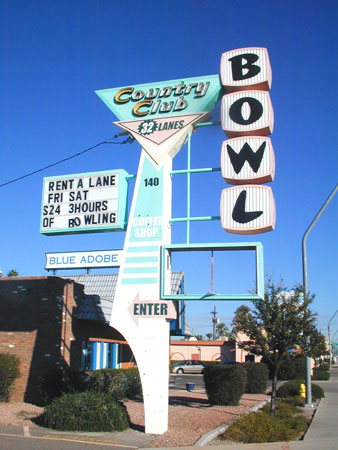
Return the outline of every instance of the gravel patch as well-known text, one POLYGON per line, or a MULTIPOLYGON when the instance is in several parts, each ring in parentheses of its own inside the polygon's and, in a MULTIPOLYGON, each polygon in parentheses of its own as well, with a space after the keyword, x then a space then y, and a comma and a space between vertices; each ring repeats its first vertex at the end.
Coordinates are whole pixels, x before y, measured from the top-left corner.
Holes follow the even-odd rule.
MULTIPOLYGON (((239 406, 211 406, 208 401, 207 395, 203 392, 192 391, 194 392, 170 390, 169 399, 169 422, 168 431, 161 435, 155 435, 149 447, 175 447, 192 446, 205 434, 226 423, 234 420, 241 415, 260 402, 269 398, 269 396, 261 394, 243 394, 239 406)), ((31 420, 43 413, 43 407, 39 407, 34 405, 22 402, 11 402, 7 403, 0 403, 0 425, 21 426, 37 427, 31 420)), ((124 403, 128 412, 132 429, 144 432, 145 425, 143 403, 141 400, 125 400, 124 403)))
MULTIPOLYGON (((168 431, 161 435, 155 437, 149 447, 181 447, 192 446, 205 434, 226 423, 235 419, 263 400, 267 400, 269 396, 261 394, 243 394, 239 406, 211 406, 205 393, 178 391, 170 391, 169 400, 169 422, 168 431)), ((144 431, 144 418, 143 403, 132 400, 128 400, 124 402, 127 409, 131 422, 131 426, 138 430, 144 431)))
POLYGON ((21 426, 38 427, 30 420, 36 417, 43 413, 44 408, 32 404, 21 402, 0 402, 0 425, 21 426))

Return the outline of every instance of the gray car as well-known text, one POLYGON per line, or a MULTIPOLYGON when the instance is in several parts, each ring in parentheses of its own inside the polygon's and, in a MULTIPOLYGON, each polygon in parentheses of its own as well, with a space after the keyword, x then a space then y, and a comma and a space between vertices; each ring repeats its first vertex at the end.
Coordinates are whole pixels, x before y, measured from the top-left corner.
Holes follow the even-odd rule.
POLYGON ((205 364, 200 361, 196 360, 184 360, 178 362, 174 364, 170 367, 170 371, 173 373, 183 374, 184 373, 203 373, 204 367, 205 369, 205 364))

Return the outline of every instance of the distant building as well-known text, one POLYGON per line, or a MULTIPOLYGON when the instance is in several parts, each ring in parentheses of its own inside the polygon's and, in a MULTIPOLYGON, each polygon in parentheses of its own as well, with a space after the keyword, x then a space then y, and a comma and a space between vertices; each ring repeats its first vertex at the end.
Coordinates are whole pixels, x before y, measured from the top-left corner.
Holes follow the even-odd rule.
POLYGON ((238 347, 238 340, 248 339, 245 335, 241 334, 238 337, 236 342, 231 340, 204 340, 200 341, 194 340, 171 340, 170 353, 170 357, 171 361, 184 360, 189 359, 205 361, 217 361, 222 363, 227 362, 237 362, 242 363, 250 361, 251 362, 260 362, 261 357, 252 355, 248 352, 238 347))

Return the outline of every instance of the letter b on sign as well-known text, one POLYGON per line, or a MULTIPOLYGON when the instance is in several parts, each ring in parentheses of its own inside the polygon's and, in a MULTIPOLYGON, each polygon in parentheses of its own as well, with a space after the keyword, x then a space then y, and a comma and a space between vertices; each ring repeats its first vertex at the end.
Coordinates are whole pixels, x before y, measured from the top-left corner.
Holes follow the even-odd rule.
POLYGON ((272 76, 271 67, 267 50, 266 48, 243 48, 223 53, 221 60, 221 79, 227 93, 249 89, 263 90, 267 91, 271 89, 272 76))

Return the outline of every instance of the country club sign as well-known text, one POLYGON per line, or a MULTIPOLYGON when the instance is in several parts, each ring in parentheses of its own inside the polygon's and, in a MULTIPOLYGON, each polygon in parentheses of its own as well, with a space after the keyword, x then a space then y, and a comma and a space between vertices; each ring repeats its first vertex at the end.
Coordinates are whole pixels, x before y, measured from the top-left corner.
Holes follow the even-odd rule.
POLYGON ((187 128, 204 119, 207 113, 212 110, 219 100, 222 88, 219 75, 214 75, 194 78, 181 79, 116 88, 96 91, 98 95, 117 117, 123 121, 114 123, 131 134, 142 146, 155 163, 160 165, 167 154, 174 157, 186 140, 187 128))

